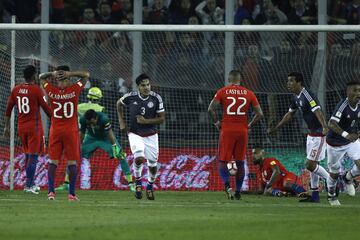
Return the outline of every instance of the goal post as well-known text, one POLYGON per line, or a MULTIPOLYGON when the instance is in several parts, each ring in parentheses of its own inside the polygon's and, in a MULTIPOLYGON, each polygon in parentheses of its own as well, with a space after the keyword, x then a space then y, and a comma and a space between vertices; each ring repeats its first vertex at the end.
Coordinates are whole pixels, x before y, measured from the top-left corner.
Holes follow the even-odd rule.
MULTIPOLYGON (((134 82, 135 76, 141 71, 146 72, 152 79, 153 90, 159 93, 164 99, 167 116, 164 124, 160 125, 160 155, 159 164, 160 174, 156 183, 157 189, 190 190, 223 190, 217 171, 216 158, 218 133, 209 120, 207 113, 207 107, 216 90, 225 85, 229 68, 241 69, 244 85, 255 92, 265 112, 265 118, 249 133, 249 149, 258 146, 264 147, 269 155, 277 157, 290 170, 301 176, 305 181, 309 178, 304 170, 306 127, 299 114, 274 137, 268 136, 265 129, 277 123, 287 111, 292 96, 286 89, 287 74, 292 71, 299 71, 303 73, 307 87, 320 97, 328 118, 336 103, 343 96, 346 82, 360 77, 359 65, 360 59, 359 26, 319 25, 301 25, 297 26, 283 25, 197 25, 89 25, 23 24, 0 24, 0 76, 1 80, 0 87, 4 97, 0 99, 0 108, 3 113, 11 87, 10 82, 11 75, 17 84, 22 81, 22 69, 29 63, 35 64, 38 69, 45 64, 52 70, 56 66, 66 64, 75 70, 89 70, 91 74, 91 85, 87 86, 81 96, 80 102, 87 101, 86 93, 90 86, 101 87, 103 94, 102 103, 113 124, 117 137, 121 138, 118 126, 115 103, 120 96, 135 87, 134 82), (44 48, 41 31, 48 31, 48 57, 44 57, 44 48), (16 36, 15 48, 11 47, 11 30, 16 36), (10 60, 12 49, 16 50, 14 64, 10 60), (11 66, 15 66, 15 72, 9 75, 11 66), (142 37, 136 37, 136 32, 140 32, 142 37)), ((89 161, 83 159, 79 176, 79 187, 83 189, 127 189, 119 163, 107 158, 104 152, 97 150, 89 161)), ((14 178, 8 176, 8 160, 9 142, 5 139, 0 140, 0 188, 10 188, 10 179, 14 179, 14 188, 21 188, 24 181, 24 164, 19 141, 15 138, 14 154, 15 164, 14 178)), ((247 176, 244 190, 257 191, 260 180, 256 167, 251 164, 252 155, 250 150, 247 159, 247 176)), ((36 183, 46 187, 46 166, 48 158, 44 156, 39 161, 36 177, 36 183)), ((57 185, 63 180, 60 171, 57 177, 57 185)), ((133 159, 130 154, 128 159, 131 165, 133 159)), ((349 167, 350 162, 346 162, 343 167, 349 167)), ((127 141, 125 148, 130 153, 127 141)))

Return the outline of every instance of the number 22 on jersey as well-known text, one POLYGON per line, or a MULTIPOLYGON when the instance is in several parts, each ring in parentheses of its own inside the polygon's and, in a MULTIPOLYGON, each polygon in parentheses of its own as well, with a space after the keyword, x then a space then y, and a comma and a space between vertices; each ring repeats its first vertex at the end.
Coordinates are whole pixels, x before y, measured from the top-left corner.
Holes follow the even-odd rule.
POLYGON ((241 109, 246 105, 247 101, 247 99, 243 97, 227 97, 226 99, 231 101, 227 107, 227 112, 226 110, 227 115, 246 115, 246 112, 241 109))

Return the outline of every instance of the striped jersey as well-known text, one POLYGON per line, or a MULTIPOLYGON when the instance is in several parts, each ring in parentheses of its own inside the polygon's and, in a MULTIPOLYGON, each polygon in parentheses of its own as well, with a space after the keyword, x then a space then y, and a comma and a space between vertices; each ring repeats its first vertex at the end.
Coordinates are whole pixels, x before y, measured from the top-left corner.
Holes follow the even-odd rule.
MULTIPOLYGON (((359 127, 360 113, 360 101, 354 109, 349 104, 348 98, 347 98, 340 101, 333 112, 331 119, 338 123, 339 126, 345 131, 349 133, 356 133, 360 131, 359 127)), ((328 144, 334 146, 341 146, 349 144, 350 142, 349 140, 335 133, 334 131, 330 130, 328 134, 326 139, 328 144)))
POLYGON ((322 134, 322 127, 314 112, 319 109, 321 109, 321 106, 316 96, 312 93, 304 88, 303 88, 299 95, 295 95, 289 109, 290 112, 293 112, 299 109, 302 113, 304 121, 306 122, 307 126, 310 131, 310 134, 322 134))

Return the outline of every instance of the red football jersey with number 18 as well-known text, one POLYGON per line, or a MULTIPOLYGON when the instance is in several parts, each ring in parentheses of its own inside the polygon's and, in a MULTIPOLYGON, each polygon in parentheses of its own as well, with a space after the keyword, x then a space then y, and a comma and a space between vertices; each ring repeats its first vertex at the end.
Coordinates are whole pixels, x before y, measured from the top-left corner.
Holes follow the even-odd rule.
POLYGON ((49 83, 44 84, 44 88, 48 95, 52 111, 51 128, 52 131, 64 131, 64 129, 67 131, 77 131, 78 129, 77 111, 78 101, 81 91, 85 85, 81 81, 77 81, 76 83, 70 86, 63 89, 58 88, 49 83))
POLYGON ((42 131, 42 127, 40 111, 40 105, 48 115, 51 115, 51 111, 47 104, 44 94, 39 86, 34 84, 24 83, 14 87, 9 97, 5 115, 9 117, 11 116, 11 112, 15 104, 18 111, 18 129, 23 131, 38 129, 42 131))
POLYGON ((247 129, 248 121, 248 115, 247 113, 250 106, 255 107, 259 105, 258 101, 254 93, 246 88, 235 84, 234 84, 224 87, 217 91, 214 99, 222 105, 223 109, 222 126, 222 130, 242 130, 247 129))

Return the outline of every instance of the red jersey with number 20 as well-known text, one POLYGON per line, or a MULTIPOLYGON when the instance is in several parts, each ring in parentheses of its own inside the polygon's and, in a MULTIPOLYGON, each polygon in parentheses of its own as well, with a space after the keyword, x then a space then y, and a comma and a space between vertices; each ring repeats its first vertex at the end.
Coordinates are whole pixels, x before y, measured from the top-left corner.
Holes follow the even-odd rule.
POLYGON ((221 126, 222 130, 242 130, 247 129, 248 121, 248 115, 247 113, 250 106, 254 107, 259 106, 258 100, 253 92, 242 86, 235 84, 233 84, 228 86, 224 87, 217 91, 214 99, 222 105, 223 111, 222 125, 221 126))
POLYGON ((65 88, 61 89, 56 87, 49 83, 44 84, 44 88, 48 95, 52 111, 51 127, 51 131, 78 131, 77 109, 79 96, 81 92, 85 85, 79 80, 74 84, 65 88))

